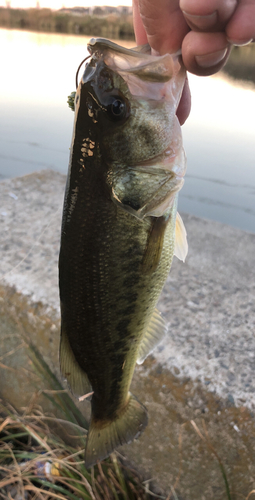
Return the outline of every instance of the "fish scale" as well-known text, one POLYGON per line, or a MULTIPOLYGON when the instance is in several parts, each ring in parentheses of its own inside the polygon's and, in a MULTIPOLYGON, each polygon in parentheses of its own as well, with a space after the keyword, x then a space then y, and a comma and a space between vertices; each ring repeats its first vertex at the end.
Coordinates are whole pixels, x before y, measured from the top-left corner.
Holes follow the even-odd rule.
POLYGON ((155 307, 171 266, 176 240, 176 193, 181 186, 185 169, 181 140, 174 140, 180 134, 173 109, 176 109, 186 74, 179 62, 167 55, 159 59, 142 52, 124 49, 124 66, 130 58, 130 68, 116 68, 123 49, 108 41, 98 39, 88 45, 92 55, 76 92, 75 121, 63 213, 59 267, 61 318, 60 364, 62 373, 74 394, 80 397, 93 392, 91 403, 91 419, 85 454, 85 463, 87 467, 101 460, 117 447, 138 437, 147 424, 147 410, 129 391, 136 363, 143 361, 165 334, 165 323, 155 307), (175 71, 177 80, 181 72, 179 93, 173 104, 165 85, 172 83, 175 71), (136 89, 139 81, 144 88, 144 96, 131 94, 134 85, 136 89), (170 157, 171 143, 180 145, 174 158, 170 157), (151 82, 162 87, 154 89, 159 99, 151 97, 151 82), (150 71, 145 71, 146 64, 150 66, 150 71))

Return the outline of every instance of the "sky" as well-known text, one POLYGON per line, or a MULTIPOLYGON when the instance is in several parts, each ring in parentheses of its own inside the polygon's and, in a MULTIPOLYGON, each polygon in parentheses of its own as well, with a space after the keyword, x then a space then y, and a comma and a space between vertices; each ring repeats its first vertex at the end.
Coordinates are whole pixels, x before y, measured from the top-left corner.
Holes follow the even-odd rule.
MULTIPOLYGON (((59 9, 63 7, 73 7, 78 6, 87 7, 96 5, 97 6, 107 5, 110 6, 116 6, 120 5, 131 6, 132 4, 132 0, 39 0, 40 7, 46 7, 54 9, 59 9)), ((16 8, 27 8, 36 6, 36 0, 10 0, 11 7, 16 8)), ((6 6, 6 0, 0 0, 0 6, 6 6)))

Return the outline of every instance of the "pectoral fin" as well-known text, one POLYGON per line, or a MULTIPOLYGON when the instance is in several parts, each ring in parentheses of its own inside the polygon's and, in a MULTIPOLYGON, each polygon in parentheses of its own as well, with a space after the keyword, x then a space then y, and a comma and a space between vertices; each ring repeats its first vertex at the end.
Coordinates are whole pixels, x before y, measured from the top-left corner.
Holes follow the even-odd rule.
POLYGON ((142 270, 144 273, 151 272, 155 271, 159 263, 162 251, 165 231, 169 218, 168 216, 157 217, 153 218, 152 226, 148 236, 147 243, 143 259, 142 266, 142 270))
POLYGON ((177 211, 176 220, 175 241, 175 245, 174 254, 176 257, 184 262, 186 258, 188 251, 187 235, 185 227, 181 217, 179 213, 177 211))
POLYGON ((166 324, 159 311, 156 308, 151 319, 150 323, 144 336, 141 342, 138 353, 137 363, 142 364, 146 358, 154 349, 158 345, 165 335, 167 330, 166 324))
POLYGON ((74 355, 69 342, 68 337, 66 333, 64 328, 62 327, 61 331, 60 352, 60 369, 63 376, 66 380, 73 394, 77 397, 81 397, 87 394, 92 392, 91 385, 85 372, 81 368, 77 362, 74 355))

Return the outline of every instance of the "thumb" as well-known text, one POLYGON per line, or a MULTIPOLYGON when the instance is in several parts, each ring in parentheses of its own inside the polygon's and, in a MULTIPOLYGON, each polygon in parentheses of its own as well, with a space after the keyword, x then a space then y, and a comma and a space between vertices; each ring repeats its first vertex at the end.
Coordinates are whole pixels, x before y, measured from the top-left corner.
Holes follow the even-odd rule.
POLYGON ((166 53, 173 53, 181 49, 182 41, 189 30, 188 26, 179 7, 179 0, 157 0, 134 0, 134 21, 135 29, 143 41, 146 35, 151 48, 162 55, 166 53))

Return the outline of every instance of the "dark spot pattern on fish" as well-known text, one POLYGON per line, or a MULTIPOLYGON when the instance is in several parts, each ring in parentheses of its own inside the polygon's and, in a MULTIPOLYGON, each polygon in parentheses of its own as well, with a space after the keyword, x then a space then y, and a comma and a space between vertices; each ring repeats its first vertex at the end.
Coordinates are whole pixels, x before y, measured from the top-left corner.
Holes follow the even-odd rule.
POLYGON ((126 288, 130 288, 134 286, 137 281, 137 274, 133 273, 132 273, 129 275, 123 281, 123 287, 126 288))
MULTIPOLYGON (((153 213, 153 203, 165 203, 165 191, 160 192, 168 177, 161 166, 155 163, 155 174, 145 167, 147 159, 158 158, 169 148, 169 139, 173 134, 173 120, 169 113, 169 103, 165 101, 166 87, 157 69, 166 65, 167 75, 172 74, 171 55, 154 58, 126 48, 123 54, 112 42, 94 40, 89 46, 91 58, 86 67, 77 91, 79 98, 75 111, 74 133, 64 205, 59 266, 62 328, 66 333, 70 347, 70 357, 75 359, 91 386, 94 393, 92 399, 92 419, 87 441, 86 464, 91 465, 106 456, 118 445, 133 440, 147 425, 147 411, 129 392, 141 340, 152 315, 161 290, 170 268, 172 258, 175 226, 176 204, 170 209, 173 216, 164 231, 158 231, 152 215, 146 215, 146 208, 150 203, 149 214, 153 213), (117 70, 122 58, 129 71, 117 70), (147 258, 149 272, 143 272, 144 254, 147 258), (143 220, 133 216, 143 206, 143 220), (139 88, 140 96, 135 95, 136 83, 142 84, 139 88), (151 265, 151 257, 155 254, 156 265, 151 265), (161 245, 157 247, 158 232, 161 236, 161 245), (139 82, 139 78, 148 70, 149 74, 139 82), (143 95, 143 85, 150 95, 143 95), (150 89, 155 80, 155 92, 150 89), (138 73, 140 63, 142 74, 138 73), (132 68, 133 57, 136 63, 132 68)), ((85 382, 80 384, 82 391, 86 386, 85 382)))
POLYGON ((122 348, 125 348, 127 343, 125 338, 119 338, 119 339, 114 341, 113 346, 114 351, 120 351, 124 349, 122 348))
POLYGON ((118 333, 123 334, 123 337, 126 334, 130 323, 130 319, 127 317, 122 319, 118 322, 116 328, 118 332, 118 333))
POLYGON ((134 292, 131 287, 131 289, 126 290, 125 294, 123 294, 123 293, 119 295, 119 300, 122 301, 127 301, 128 304, 135 304, 138 297, 138 293, 134 292))
POLYGON ((121 256, 123 259, 124 264, 125 263, 125 261, 127 266, 130 261, 132 262, 132 266, 133 272, 139 269, 140 260, 138 260, 142 257, 142 253, 141 246, 140 242, 133 242, 132 246, 128 246, 128 248, 124 249, 123 250, 121 256))
POLYGON ((132 208, 133 210, 138 211, 141 207, 140 203, 137 201, 131 199, 131 200, 128 198, 124 198, 120 201, 122 201, 123 205, 126 205, 132 208))
MULTIPOLYGON (((135 311, 135 303, 133 304, 131 304, 126 307, 127 308, 122 311, 123 316, 126 316, 130 318, 135 311)), ((124 283, 123 284, 125 287, 124 283)))
POLYGON ((146 144, 146 145, 151 146, 152 138, 151 134, 147 127, 141 126, 140 126, 137 132, 140 139, 141 137, 146 144))

